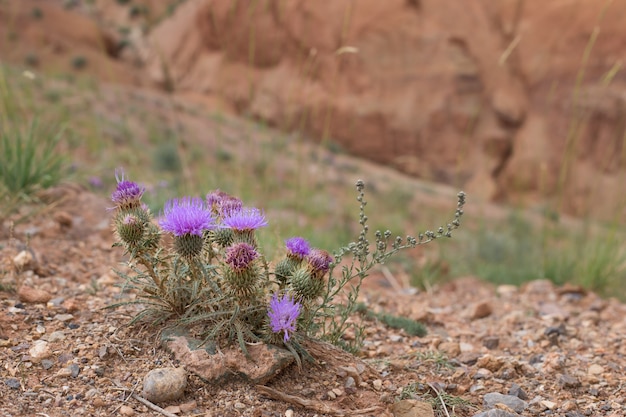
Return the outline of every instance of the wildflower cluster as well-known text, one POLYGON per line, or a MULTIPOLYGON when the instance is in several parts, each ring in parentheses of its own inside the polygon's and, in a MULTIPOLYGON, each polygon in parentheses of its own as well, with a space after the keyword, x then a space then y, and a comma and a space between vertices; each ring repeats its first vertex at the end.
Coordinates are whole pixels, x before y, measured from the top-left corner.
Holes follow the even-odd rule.
POLYGON ((113 227, 120 247, 128 254, 130 273, 117 272, 125 279, 125 288, 136 291, 135 299, 114 305, 138 304, 141 308, 132 322, 149 320, 153 324, 184 326, 193 330, 217 346, 237 342, 245 353, 247 342, 262 342, 286 346, 295 354, 303 351, 297 341, 304 336, 323 338, 337 344, 349 324, 347 319, 354 312, 360 284, 372 267, 383 262, 396 252, 450 234, 459 224, 465 197, 461 193, 455 219, 444 229, 419 235, 418 239, 407 237, 405 244, 401 238, 396 238, 388 249, 391 232, 377 233, 373 253, 369 254, 370 248, 362 182, 357 183, 361 230, 358 240, 332 254, 322 249, 313 248, 304 237, 292 237, 285 240, 284 256, 275 262, 266 261, 255 235, 269 223, 261 209, 245 206, 241 200, 218 190, 209 193, 205 198, 185 197, 168 201, 157 221, 141 201, 145 189, 117 174, 117 188, 111 196, 114 205, 113 227), (352 265, 342 265, 342 278, 334 277, 333 270, 348 255, 352 255, 352 265), (347 302, 337 305, 335 298, 347 295, 347 302), (359 283, 345 287, 356 276, 359 283))

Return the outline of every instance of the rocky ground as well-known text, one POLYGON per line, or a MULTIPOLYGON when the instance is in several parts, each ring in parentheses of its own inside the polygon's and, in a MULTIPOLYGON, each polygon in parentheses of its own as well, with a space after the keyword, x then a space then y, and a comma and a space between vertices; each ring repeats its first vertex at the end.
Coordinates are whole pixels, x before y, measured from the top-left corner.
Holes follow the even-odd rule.
POLYGON ((0 237, 2 285, 13 286, 0 293, 0 414, 7 416, 140 416, 314 416, 349 415, 410 417, 435 415, 442 416, 620 416, 626 414, 625 390, 626 378, 626 306, 613 299, 606 300, 572 285, 558 288, 540 279, 522 287, 504 286, 494 287, 469 276, 419 293, 388 274, 371 275, 363 288, 362 299, 370 309, 417 319, 426 325, 429 333, 423 337, 412 336, 367 317, 353 318, 366 321, 366 343, 358 358, 323 345, 312 348, 319 364, 306 364, 300 372, 295 364, 260 387, 235 378, 221 384, 209 384, 190 372, 182 397, 155 405, 141 401, 144 376, 152 369, 181 366, 180 362, 161 346, 158 330, 126 327, 129 311, 102 309, 119 296, 118 279, 112 271, 122 259, 120 251, 111 247, 113 240, 106 209, 108 202, 76 186, 62 186, 46 195, 54 203, 14 229, 5 221, 0 237))

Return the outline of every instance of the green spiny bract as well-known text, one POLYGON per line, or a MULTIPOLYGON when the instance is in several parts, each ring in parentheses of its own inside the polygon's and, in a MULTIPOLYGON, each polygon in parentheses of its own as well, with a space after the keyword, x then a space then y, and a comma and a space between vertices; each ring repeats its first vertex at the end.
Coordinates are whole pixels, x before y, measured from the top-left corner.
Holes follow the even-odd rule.
POLYGON ((324 288, 325 283, 322 277, 314 276, 311 271, 311 270, 307 265, 303 265, 294 271, 289 282, 291 290, 296 296, 301 298, 306 301, 312 300, 320 296, 324 288))
POLYGON ((234 235, 232 229, 226 228, 221 228, 208 232, 208 238, 210 242, 214 242, 218 245, 223 248, 230 246, 234 241, 234 235))
POLYGON ((274 272, 276 278, 280 284, 283 289, 287 283, 291 280, 294 273, 299 266, 303 263, 301 259, 290 257, 285 257, 280 261, 276 264, 274 272))
POLYGON ((150 221, 150 216, 146 211, 140 208, 128 209, 118 211, 114 218, 114 227, 120 240, 130 246, 135 246, 143 239, 147 226, 150 221))
POLYGON ((202 236, 191 234, 186 234, 174 237, 174 247, 177 253, 186 258, 193 258, 197 256, 201 253, 203 249, 204 243, 202 236))

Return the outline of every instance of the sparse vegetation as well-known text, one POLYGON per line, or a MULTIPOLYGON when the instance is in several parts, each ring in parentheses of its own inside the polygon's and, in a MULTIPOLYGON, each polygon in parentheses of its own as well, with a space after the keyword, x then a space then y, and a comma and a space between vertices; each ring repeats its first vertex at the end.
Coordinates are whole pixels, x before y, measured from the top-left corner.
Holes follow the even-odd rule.
POLYGON ((72 67, 76 70, 80 70, 84 69, 87 65, 88 61, 86 57, 82 55, 78 55, 74 57, 73 57, 71 61, 71 63, 72 67))
POLYGON ((2 218, 13 212, 25 201, 37 201, 35 193, 45 188, 58 184, 65 176, 65 158, 60 150, 60 145, 64 138, 66 132, 59 121, 45 119, 41 116, 31 113, 28 109, 28 101, 14 91, 14 87, 7 78, 5 72, 0 69, 0 156, 2 160, 0 167, 0 199, 2 206, 0 213, 2 218))

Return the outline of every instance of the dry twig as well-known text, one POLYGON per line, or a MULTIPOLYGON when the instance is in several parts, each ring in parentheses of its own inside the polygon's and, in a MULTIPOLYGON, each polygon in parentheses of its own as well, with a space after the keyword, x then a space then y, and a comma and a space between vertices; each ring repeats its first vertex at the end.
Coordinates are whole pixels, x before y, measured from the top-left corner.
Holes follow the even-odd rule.
POLYGON ((142 397, 138 395, 133 393, 131 397, 145 405, 149 408, 166 416, 167 417, 178 417, 178 416, 165 410, 142 397))
POLYGON ((311 400, 281 392, 272 388, 261 385, 256 385, 256 389, 262 394, 272 399, 281 401, 308 409, 318 413, 329 414, 337 416, 346 416, 370 413, 381 409, 381 407, 376 406, 363 409, 351 410, 342 410, 331 407, 321 401, 311 400))

